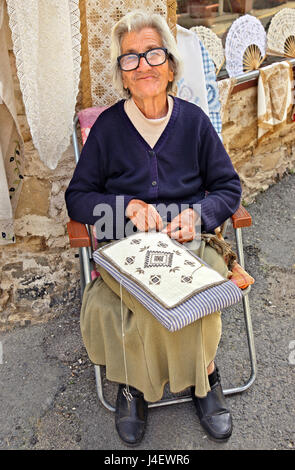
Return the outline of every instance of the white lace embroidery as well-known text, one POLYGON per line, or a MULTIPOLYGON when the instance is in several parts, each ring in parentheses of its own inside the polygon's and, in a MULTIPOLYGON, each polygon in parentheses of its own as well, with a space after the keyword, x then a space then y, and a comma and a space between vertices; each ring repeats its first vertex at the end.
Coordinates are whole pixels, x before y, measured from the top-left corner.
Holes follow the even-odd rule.
POLYGON ((51 169, 55 169, 61 156, 69 146, 76 101, 78 91, 81 59, 80 54, 80 23, 79 0, 28 0, 21 2, 14 0, 7 0, 10 27, 12 32, 13 49, 16 59, 17 71, 29 126, 31 131, 33 142, 40 155, 41 160, 51 169))
MULTIPOLYGON (((284 56, 285 52, 286 40, 293 37, 294 39, 295 18, 295 10, 291 8, 284 8, 273 16, 267 34, 267 45, 269 50, 278 55, 284 56)), ((294 45, 294 40, 292 41, 294 45)))
POLYGON ((227 34, 225 47, 226 67, 229 77, 234 77, 243 73, 243 57, 248 46, 255 45, 258 47, 262 57, 264 57, 266 53, 266 33, 260 20, 253 16, 247 14, 247 15, 242 16, 233 22, 227 34))
POLYGON ((130 11, 137 9, 142 9, 149 13, 156 13, 160 14, 166 18, 167 14, 167 7, 166 0, 158 0, 154 1, 148 0, 86 0, 86 15, 88 42, 89 63, 91 83, 92 106, 103 106, 113 104, 121 98, 112 85, 111 75, 110 50, 111 39, 110 35, 113 25, 121 18, 130 11))

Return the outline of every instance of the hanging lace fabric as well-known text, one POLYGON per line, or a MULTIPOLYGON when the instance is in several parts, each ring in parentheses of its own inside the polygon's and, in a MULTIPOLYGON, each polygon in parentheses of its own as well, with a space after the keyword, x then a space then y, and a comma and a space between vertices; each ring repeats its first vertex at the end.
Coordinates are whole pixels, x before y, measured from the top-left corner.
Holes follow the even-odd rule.
POLYGON ((209 109, 208 105, 206 84, 201 47, 200 46, 200 42, 196 34, 178 25, 177 26, 177 45, 184 64, 183 75, 177 84, 177 96, 185 100, 193 103, 201 107, 204 112, 209 116, 209 109))
POLYGON ((280 129, 286 122, 292 107, 292 90, 294 85, 292 65, 287 61, 272 64, 261 69, 258 80, 257 95, 258 138, 259 144, 273 133, 280 129))
POLYGON ((108 106, 113 104, 121 98, 114 89, 111 76, 111 60, 110 56, 111 34, 111 30, 115 23, 129 12, 137 9, 141 9, 148 13, 157 13, 161 15, 166 19, 172 31, 175 29, 176 15, 176 2, 169 0, 80 0, 81 29, 82 39, 82 65, 81 76, 82 102, 83 108, 94 106, 108 106))
POLYGON ((229 78, 217 81, 217 83, 219 91, 219 99, 221 108, 220 111, 221 119, 223 123, 227 120, 228 116, 227 117, 228 112, 230 97, 235 85, 236 85, 236 79, 235 77, 231 77, 229 78))
POLYGON ((16 0, 7 0, 10 27, 12 34, 13 48, 16 59, 16 66, 28 122, 34 144, 39 153, 41 160, 51 169, 55 169, 63 153, 69 147, 76 101, 78 92, 80 71, 80 25, 79 0, 27 0, 23 2, 16 0))
POLYGON ((222 122, 220 112, 220 108, 219 91, 216 79, 215 65, 208 52, 201 40, 199 40, 202 56, 203 65, 205 77, 207 96, 209 115, 210 120, 222 142, 222 122))
POLYGON ((0 245, 5 245, 15 242, 13 220, 23 182, 23 168, 24 164, 23 153, 23 141, 17 119, 16 108, 14 94, 14 88, 9 59, 7 35, 7 14, 4 0, 0 0, 0 106, 0 245))

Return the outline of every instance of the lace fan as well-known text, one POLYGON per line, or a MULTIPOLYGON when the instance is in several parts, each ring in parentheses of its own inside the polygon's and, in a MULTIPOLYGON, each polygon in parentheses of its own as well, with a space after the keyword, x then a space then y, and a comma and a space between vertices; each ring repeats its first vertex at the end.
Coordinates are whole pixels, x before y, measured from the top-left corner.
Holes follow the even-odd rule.
POLYGON ((266 33, 261 22, 256 17, 247 14, 236 19, 232 24, 227 34, 225 47, 226 69, 230 77, 237 76, 245 72, 258 69, 265 58, 266 54, 266 33))
POLYGON ((195 26, 190 28, 190 30, 196 33, 201 41, 208 52, 210 57, 213 61, 215 65, 216 71, 217 76, 225 61, 224 50, 222 44, 222 40, 210 29, 206 27, 202 26, 195 26))
POLYGON ((276 55, 290 57, 295 57, 295 9, 289 8, 284 8, 278 12, 273 17, 270 24, 267 35, 267 53, 271 55, 276 55))

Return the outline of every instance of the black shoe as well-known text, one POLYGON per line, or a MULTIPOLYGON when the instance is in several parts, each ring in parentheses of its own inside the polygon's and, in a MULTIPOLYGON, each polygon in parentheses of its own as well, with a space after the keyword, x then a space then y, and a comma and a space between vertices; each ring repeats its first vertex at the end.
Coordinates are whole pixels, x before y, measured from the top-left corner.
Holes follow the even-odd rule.
POLYGON ((222 390, 218 368, 216 366, 214 372, 208 376, 211 388, 206 397, 202 398, 195 396, 195 387, 191 387, 191 392, 194 404, 195 404, 197 414, 200 420, 202 426, 210 438, 219 442, 223 442, 228 440, 232 433, 232 421, 229 409, 226 407, 224 395, 222 390))
POLYGON ((143 438, 145 431, 147 421, 148 405, 143 396, 143 393, 134 388, 129 385, 129 390, 132 396, 132 400, 128 401, 124 394, 126 385, 120 384, 119 386, 116 404, 115 419, 115 425, 120 438, 128 445, 134 446, 140 443, 143 438))

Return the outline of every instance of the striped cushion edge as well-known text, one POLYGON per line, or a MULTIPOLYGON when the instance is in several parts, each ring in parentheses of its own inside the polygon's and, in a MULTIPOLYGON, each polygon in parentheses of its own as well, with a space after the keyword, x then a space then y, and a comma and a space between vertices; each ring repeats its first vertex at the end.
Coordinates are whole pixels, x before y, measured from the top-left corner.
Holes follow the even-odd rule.
POLYGON ((219 285, 210 288, 193 296, 178 306, 168 309, 159 304, 156 300, 152 298, 138 285, 133 281, 120 273, 115 267, 99 254, 96 250, 93 254, 93 258, 96 263, 101 266, 128 291, 148 310, 149 310, 160 323, 171 332, 177 331, 195 321, 207 315, 230 306, 240 301, 242 297, 242 291, 230 280, 219 285))

